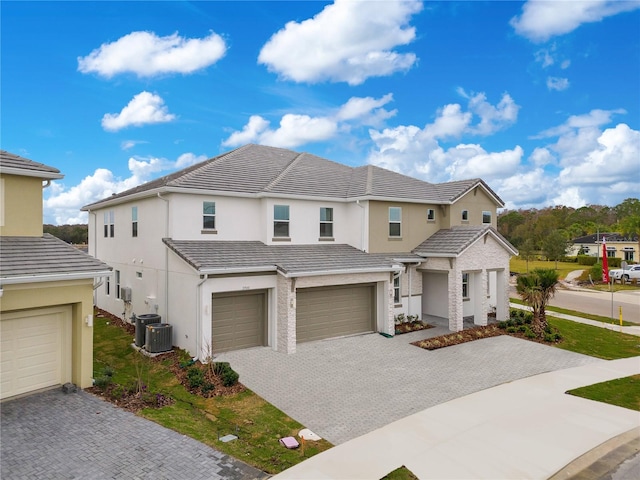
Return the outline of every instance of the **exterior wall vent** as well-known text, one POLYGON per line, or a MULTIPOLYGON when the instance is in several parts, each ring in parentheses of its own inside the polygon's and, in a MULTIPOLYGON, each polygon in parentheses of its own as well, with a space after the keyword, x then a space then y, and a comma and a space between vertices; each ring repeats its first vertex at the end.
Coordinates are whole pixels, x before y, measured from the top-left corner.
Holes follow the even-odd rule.
POLYGON ((172 348, 172 325, 165 323, 156 323, 154 324, 150 324, 146 326, 146 337, 145 348, 150 353, 158 353, 170 351, 172 348))

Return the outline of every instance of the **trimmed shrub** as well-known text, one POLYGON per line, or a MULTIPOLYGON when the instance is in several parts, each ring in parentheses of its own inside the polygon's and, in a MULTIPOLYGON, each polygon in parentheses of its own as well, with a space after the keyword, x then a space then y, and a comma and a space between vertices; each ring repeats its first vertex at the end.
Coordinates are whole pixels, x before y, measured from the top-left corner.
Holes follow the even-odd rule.
POLYGON ((204 371, 196 367, 191 367, 187 372, 187 380, 189 384, 190 388, 197 388, 202 386, 205 382, 205 378, 204 371))
POLYGON ((99 388, 104 390, 106 387, 112 383, 112 379, 111 376, 105 375, 99 377, 94 380, 94 385, 99 388))
POLYGON ((581 265, 591 266, 596 264, 597 258, 593 256, 582 255, 578 255, 577 258, 577 263, 581 265))
POLYGON ((517 330, 516 327, 512 326, 510 326, 506 328, 506 331, 509 333, 516 333, 517 330))
POLYGON ((225 387, 229 387, 234 385, 238 382, 239 374, 233 370, 228 362, 216 362, 213 367, 214 373, 220 377, 222 382, 225 387))

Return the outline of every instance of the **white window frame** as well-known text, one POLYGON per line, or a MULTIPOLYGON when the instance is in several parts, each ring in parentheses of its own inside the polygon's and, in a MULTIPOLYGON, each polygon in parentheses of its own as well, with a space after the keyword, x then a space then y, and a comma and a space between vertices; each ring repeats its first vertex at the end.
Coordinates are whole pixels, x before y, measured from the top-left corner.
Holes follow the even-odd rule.
POLYGON ((116 298, 119 299, 121 298, 121 279, 120 270, 115 270, 114 273, 115 278, 116 298))
POLYGON ((402 301, 401 296, 401 282, 400 275, 394 275, 393 279, 394 299, 393 298, 395 306, 396 305, 400 305, 402 301))
POLYGON ((106 296, 110 296, 111 294, 110 282, 110 278, 111 277, 107 276, 105 282, 105 294, 106 296))
POLYGON ((482 211, 482 223, 485 224, 491 224, 492 222, 492 212, 490 211, 482 211), (486 220, 488 216, 488 221, 486 221, 486 220))
POLYGON ((469 220, 469 213, 467 209, 465 209, 461 211, 461 221, 464 222, 468 222, 469 220))
POLYGON ((389 207, 389 221, 388 234, 390 238, 402 238, 402 207, 389 207), (398 233, 392 232, 392 226, 396 225, 398 226, 398 233), (392 211, 394 213, 398 212, 398 218, 396 218, 396 215, 392 215, 392 211))
POLYGON ((436 219, 436 214, 435 209, 433 209, 429 208, 428 210, 427 208, 427 220, 430 222, 434 222, 436 219))
POLYGON ((273 238, 290 238, 290 205, 274 205, 273 238), (280 232, 279 229, 286 229, 286 232, 280 232), (286 210, 286 215, 278 215, 285 212, 286 210))
POLYGON ((131 211, 132 219, 132 237, 136 238, 137 236, 138 238, 138 208, 137 206, 133 206, 131 211))
POLYGON ((333 228, 334 224, 333 219, 333 207, 320 207, 320 215, 319 234, 320 238, 324 238, 325 239, 334 237, 333 232, 333 228), (329 232, 326 231, 328 228, 329 232))
POLYGON ((469 300, 469 296, 470 278, 468 273, 463 273, 462 276, 462 294, 463 300, 469 300))
POLYGON ((202 213, 203 217, 202 224, 202 229, 206 231, 216 231, 216 208, 215 201, 204 201, 202 207, 202 213), (209 225, 206 223, 209 222, 209 225))

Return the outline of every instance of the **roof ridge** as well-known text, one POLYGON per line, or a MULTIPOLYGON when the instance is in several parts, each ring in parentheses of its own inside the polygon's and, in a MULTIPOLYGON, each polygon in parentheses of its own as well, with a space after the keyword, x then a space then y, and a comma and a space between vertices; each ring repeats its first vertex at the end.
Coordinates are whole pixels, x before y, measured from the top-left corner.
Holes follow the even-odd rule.
POLYGON ((299 161, 307 153, 303 152, 304 153, 298 153, 284 169, 262 190, 267 191, 272 189, 299 161))
POLYGON ((365 189, 365 193, 366 195, 370 195, 372 194, 373 182, 373 166, 369 164, 368 166, 367 164, 367 177, 365 189))

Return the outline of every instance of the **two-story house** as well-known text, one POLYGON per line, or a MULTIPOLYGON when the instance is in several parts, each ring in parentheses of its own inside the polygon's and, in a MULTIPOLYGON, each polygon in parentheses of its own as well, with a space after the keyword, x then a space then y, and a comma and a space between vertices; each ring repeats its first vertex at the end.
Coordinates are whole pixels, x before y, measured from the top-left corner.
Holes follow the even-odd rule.
POLYGON ((70 382, 84 388, 92 385, 93 367, 93 303, 94 285, 111 274, 109 266, 50 235, 43 233, 43 189, 53 180, 63 178, 59 170, 4 151, 0 152, 0 399, 70 382))
POLYGON ((365 332, 394 333, 394 315, 400 313, 448 317, 451 330, 463 329, 463 317, 473 315, 477 324, 486 324, 488 311, 495 309, 498 318, 508 317, 508 259, 517 252, 496 230, 496 209, 504 203, 482 180, 432 184, 370 165, 354 168, 309 154, 265 146, 248 145, 84 207, 89 213, 89 252, 114 268, 114 279, 98 290, 97 300, 99 307, 130 320, 133 314, 156 313, 173 326, 173 343, 202 358, 225 350, 267 345, 281 352, 295 353, 296 343, 365 332))

